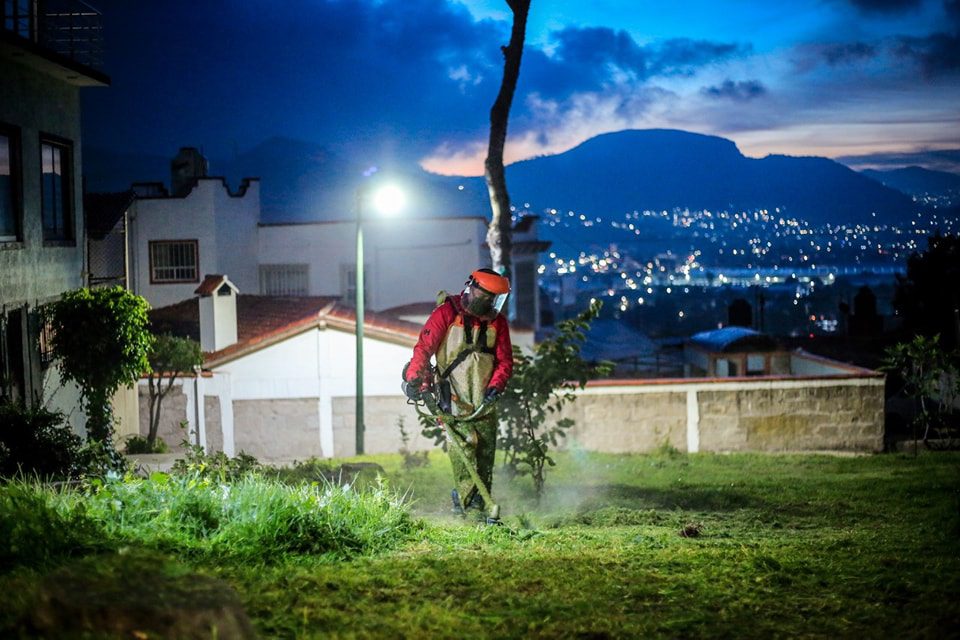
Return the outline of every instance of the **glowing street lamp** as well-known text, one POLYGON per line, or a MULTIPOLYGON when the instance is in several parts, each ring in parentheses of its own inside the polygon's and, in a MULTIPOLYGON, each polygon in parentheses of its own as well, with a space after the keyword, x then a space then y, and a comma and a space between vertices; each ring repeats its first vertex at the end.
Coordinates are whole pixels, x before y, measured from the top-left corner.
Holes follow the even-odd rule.
POLYGON ((356 406, 355 413, 356 435, 356 455, 364 454, 364 429, 363 378, 363 339, 364 317, 364 261, 362 227, 364 204, 368 200, 375 212, 385 216, 392 216, 401 212, 406 203, 405 193, 395 184, 384 184, 371 191, 365 183, 357 191, 356 260, 356 330, 356 406))

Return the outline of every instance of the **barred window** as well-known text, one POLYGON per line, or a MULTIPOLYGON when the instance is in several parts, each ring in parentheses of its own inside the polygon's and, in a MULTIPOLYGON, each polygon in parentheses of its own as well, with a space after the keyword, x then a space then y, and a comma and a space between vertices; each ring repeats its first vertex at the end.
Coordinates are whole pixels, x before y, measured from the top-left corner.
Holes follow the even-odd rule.
POLYGON ((149 241, 150 271, 150 281, 154 284, 199 282, 198 240, 178 240, 176 241, 149 241))
POLYGON ((307 296, 309 292, 309 264, 277 264, 273 265, 260 265, 260 291, 263 295, 286 296, 307 296))

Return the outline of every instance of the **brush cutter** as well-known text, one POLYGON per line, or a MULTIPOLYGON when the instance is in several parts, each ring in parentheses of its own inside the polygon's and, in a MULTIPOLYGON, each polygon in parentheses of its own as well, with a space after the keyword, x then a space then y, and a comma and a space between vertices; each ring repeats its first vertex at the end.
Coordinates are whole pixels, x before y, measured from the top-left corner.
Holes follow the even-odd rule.
MULTIPOLYGON (((450 447, 460 459, 467 470, 485 504, 490 506, 486 520, 486 524, 500 524, 500 506, 496 504, 481 478, 475 466, 465 452, 466 444, 455 429, 449 427, 468 423, 486 416, 492 411, 494 402, 484 401, 469 415, 453 415, 440 399, 440 395, 433 386, 422 390, 417 394, 408 394, 408 403, 413 405, 420 416, 436 421, 441 428, 450 447)), ((403 382, 404 387, 409 383, 403 382)))

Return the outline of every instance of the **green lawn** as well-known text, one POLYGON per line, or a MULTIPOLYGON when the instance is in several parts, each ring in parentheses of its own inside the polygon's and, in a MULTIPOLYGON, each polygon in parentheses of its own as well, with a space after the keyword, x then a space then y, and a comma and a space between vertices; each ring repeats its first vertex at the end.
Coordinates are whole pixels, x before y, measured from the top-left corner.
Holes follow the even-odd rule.
MULTIPOLYGON (((548 478, 546 499, 537 506, 525 478, 495 480, 494 492, 505 513, 504 527, 482 527, 448 516, 449 464, 440 453, 431 454, 429 465, 405 471, 400 456, 363 457, 384 466, 391 489, 407 494, 416 521, 391 543, 354 554, 277 552, 254 561, 205 547, 178 552, 175 545, 143 542, 176 567, 224 580, 235 588, 244 608, 262 637, 797 637, 957 637, 960 622, 960 454, 940 454, 839 457, 803 455, 680 455, 667 452, 657 455, 560 454, 548 478), (699 536, 681 537, 680 529, 696 523, 699 536)), ((65 559, 35 567, 13 567, 0 574, 0 631, 25 633, 22 619, 41 583, 65 559)), ((107 543, 85 568, 119 562, 107 543)))

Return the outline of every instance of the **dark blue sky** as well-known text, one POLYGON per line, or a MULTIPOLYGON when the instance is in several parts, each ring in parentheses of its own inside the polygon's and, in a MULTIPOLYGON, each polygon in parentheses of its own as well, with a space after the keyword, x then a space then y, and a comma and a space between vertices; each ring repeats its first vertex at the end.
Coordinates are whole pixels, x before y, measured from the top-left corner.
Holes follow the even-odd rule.
MULTIPOLYGON (((525 56, 510 128, 508 160, 565 150, 596 134, 627 128, 670 127, 731 137, 748 156, 781 153, 835 157, 873 154, 869 164, 882 165, 885 155, 956 149, 960 140, 960 0, 815 0, 768 3, 740 1, 533 0, 525 56)), ((98 0, 106 28, 106 69, 114 86, 84 92, 85 142, 106 149, 168 156, 184 145, 202 146, 209 157, 230 157, 275 135, 398 155, 436 171, 479 173, 485 151, 488 110, 500 83, 500 45, 507 41, 510 14, 504 0, 290 0, 278 3, 250 3, 237 0, 163 1, 98 0)))

